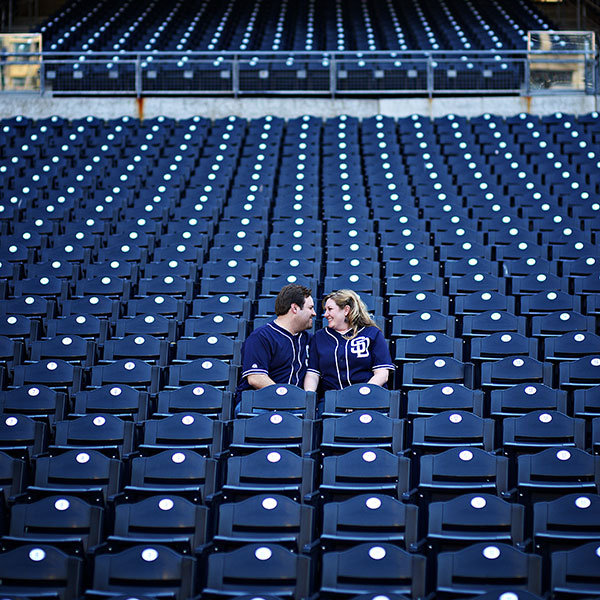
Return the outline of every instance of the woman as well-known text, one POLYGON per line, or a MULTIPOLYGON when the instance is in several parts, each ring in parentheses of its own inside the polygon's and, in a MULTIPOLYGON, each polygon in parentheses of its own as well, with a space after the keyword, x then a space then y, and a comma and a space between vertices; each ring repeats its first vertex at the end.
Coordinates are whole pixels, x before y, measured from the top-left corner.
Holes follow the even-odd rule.
POLYGON ((381 331, 371 318, 365 305, 355 291, 345 289, 328 294, 323 301, 324 315, 328 322, 327 327, 316 332, 311 341, 309 348, 308 368, 304 381, 304 390, 315 391, 319 388, 321 395, 328 390, 341 389, 355 383, 369 383, 383 386, 387 383, 390 371, 394 370, 388 346, 381 331))

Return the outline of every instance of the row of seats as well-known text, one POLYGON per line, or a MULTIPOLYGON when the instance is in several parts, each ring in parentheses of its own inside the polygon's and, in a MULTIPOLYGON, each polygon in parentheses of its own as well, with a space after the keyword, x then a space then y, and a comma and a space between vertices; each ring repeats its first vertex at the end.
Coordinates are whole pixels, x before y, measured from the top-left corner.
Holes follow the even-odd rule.
MULTIPOLYGON (((0 361, 10 368, 47 359, 60 359, 85 369, 127 358, 141 359, 163 368, 175 362, 189 361, 205 358, 214 358, 240 365, 240 342, 221 332, 204 332, 202 317, 184 321, 184 332, 199 334, 194 337, 182 335, 175 343, 176 329, 167 325, 156 315, 153 323, 146 323, 150 316, 118 320, 115 327, 110 319, 104 322, 96 321, 97 328, 76 332, 77 318, 49 319, 47 330, 40 329, 31 313, 27 318, 13 309, 0 322, 0 338, 0 361), (155 327, 154 335, 147 332, 151 324, 155 327), (112 335, 107 340, 109 327, 112 335), (51 335, 60 329, 60 335, 51 335)), ((446 333, 450 328, 456 336, 456 322, 443 314, 425 311, 393 317, 391 333, 395 357, 401 370, 404 363, 436 357, 448 357, 457 361, 473 362, 476 366, 464 379, 471 384, 475 379, 484 385, 500 378, 494 372, 506 372, 515 356, 529 363, 524 370, 534 378, 550 384, 572 367, 560 367, 564 361, 575 361, 600 352, 598 337, 593 333, 573 332, 573 322, 566 324, 558 318, 537 317, 532 322, 540 327, 531 339, 506 327, 497 327, 498 332, 482 335, 486 321, 492 326, 495 322, 488 311, 474 319, 463 318, 461 331, 468 343, 446 333), (484 366, 487 361, 503 361, 495 366, 484 366), (560 334, 560 324, 570 332, 560 334)), ((32 366, 28 373, 18 370, 17 379, 25 383, 38 376, 32 366)), ((85 374, 93 380, 105 379, 96 369, 85 374)), ((579 317, 593 332, 593 319, 579 317)), ((527 375, 515 373, 511 380, 527 379, 527 375)), ((512 316, 517 324, 524 321, 512 316)), ((214 324, 214 317, 207 322, 214 324)))
POLYGON ((40 26, 39 31, 44 35, 44 50, 81 52, 100 51, 120 53, 127 51, 171 51, 184 52, 199 51, 276 52, 288 50, 309 52, 323 50, 345 51, 410 50, 468 50, 487 49, 493 50, 525 48, 527 30, 550 30, 550 22, 529 2, 520 0, 516 3, 496 1, 484 5, 464 4, 454 0, 415 0, 411 5, 395 0, 380 2, 325 0, 302 2, 292 0, 282 3, 271 0, 260 0, 250 3, 231 0, 221 4, 208 0, 195 0, 191 3, 176 2, 173 6, 162 3, 140 6, 132 2, 118 3, 112 0, 90 7, 79 1, 72 0, 40 26))
MULTIPOLYGON (((81 337, 74 338, 70 331, 59 337, 32 343, 39 350, 47 348, 49 358, 20 364, 18 358, 19 347, 7 337, 2 338, 3 344, 2 361, 9 372, 0 371, 6 385, 19 386, 31 384, 47 385, 74 394, 87 387, 97 388, 104 385, 117 383, 148 389, 149 393, 156 394, 161 390, 194 383, 205 383, 231 389, 237 379, 239 366, 211 356, 211 347, 218 342, 218 337, 210 334, 189 339, 182 338, 178 343, 179 348, 183 348, 179 359, 172 359, 168 367, 148 363, 167 362, 167 344, 163 341, 138 335, 107 341, 106 347, 115 351, 101 364, 93 365, 93 344, 81 337), (65 361, 86 362, 87 368, 65 361), (149 345, 140 352, 138 348, 145 344, 149 345)), ((588 388, 597 384, 600 361, 597 350, 589 355, 589 348, 582 347, 582 357, 572 353, 559 357, 560 363, 541 362, 527 355, 529 343, 525 343, 519 354, 511 351, 502 359, 502 346, 512 340, 512 334, 503 329, 503 334, 482 339, 489 342, 490 354, 480 358, 481 364, 464 363, 454 358, 456 343, 450 338, 429 334, 397 341, 395 358, 399 362, 396 383, 405 390, 420 389, 441 383, 456 383, 471 388, 475 386, 487 392, 523 384, 540 384, 571 392, 588 388), (431 344, 440 345, 440 349, 430 350, 431 344)), ((577 345, 587 337, 581 333, 570 334, 566 337, 577 345)), ((19 319, 13 316, 5 318, 8 324, 13 319, 18 323, 19 319)), ((475 348, 482 346, 474 343, 475 348)))
MULTIPOLYGON (((440 599, 465 597, 485 599, 516 598, 539 600, 543 591, 541 559, 504 544, 476 544, 461 551, 441 553, 432 577, 425 577, 431 567, 423 556, 409 554, 388 542, 380 545, 363 544, 345 551, 324 553, 316 589, 312 589, 310 576, 315 569, 309 557, 295 554, 278 544, 251 544, 230 552, 210 555, 205 563, 192 556, 179 554, 163 545, 140 545, 112 554, 99 554, 94 559, 93 588, 86 590, 85 598, 102 598, 108 595, 123 597, 132 591, 150 594, 156 589, 156 571, 161 573, 161 595, 179 598, 191 597, 202 590, 202 598, 240 597, 246 599, 256 597, 267 598, 292 597, 300 600, 317 591, 320 598, 374 598, 383 596, 399 600, 425 597, 429 587, 440 599), (512 591, 482 594, 488 588, 507 589, 512 591)), ((50 588, 60 591, 65 599, 75 598, 84 589, 82 585, 84 564, 81 558, 69 556, 54 547, 29 545, 0 554, 0 568, 7 593, 22 591, 22 581, 30 584, 24 588, 34 591, 47 591, 49 577, 60 571, 61 579, 50 588)), ((552 591, 556 598, 583 597, 577 594, 592 592, 599 559, 597 541, 568 552, 555 552, 552 559, 552 591)))
MULTIPOLYGON (((33 458, 47 452, 63 452, 80 448, 95 448, 113 457, 129 457, 135 450, 150 455, 175 446, 189 448, 205 456, 220 457, 224 454, 245 455, 259 448, 283 448, 301 455, 336 455, 359 447, 384 449, 396 454, 408 449, 414 457, 463 445, 490 451, 495 449, 513 458, 526 453, 559 447, 590 449, 596 454, 600 452, 600 420, 596 419, 587 422, 583 419, 570 417, 556 410, 532 411, 515 418, 501 414, 502 419, 496 422, 467 411, 443 411, 431 416, 414 418, 409 424, 376 411, 356 411, 338 418, 325 418, 322 424, 287 413, 264 414, 225 422, 194 412, 168 415, 135 423, 109 413, 91 414, 54 421, 49 429, 41 419, 7 411, 0 432, 0 448, 20 458, 33 458)), ((32 412, 34 407, 25 405, 25 412, 32 412)))
POLYGON ((457 550, 481 542, 508 544, 522 551, 532 549, 547 562, 553 552, 571 550, 586 543, 597 542, 597 535, 589 530, 589 521, 597 517, 599 496, 585 492, 567 495, 555 500, 534 502, 531 523, 524 505, 507 501, 484 490, 479 493, 456 494, 450 499, 431 502, 423 509, 382 493, 365 493, 337 501, 326 501, 317 507, 299 503, 276 490, 268 494, 257 494, 237 502, 223 501, 210 507, 194 503, 175 489, 160 491, 129 486, 124 493, 128 501, 114 504, 114 513, 85 499, 76 489, 68 493, 41 496, 38 489, 32 487, 28 497, 14 504, 2 517, 3 545, 14 547, 25 544, 48 543, 79 556, 99 554, 104 550, 100 545, 106 543, 112 551, 144 543, 157 543, 183 553, 204 553, 210 543, 216 551, 228 551, 253 543, 278 544, 299 553, 317 556, 320 551, 340 551, 365 543, 388 543, 411 552, 421 552, 433 558, 440 551, 457 550), (10 527, 5 527, 5 522, 10 511, 10 527))
MULTIPOLYGON (((389 393, 369 385, 355 384, 343 390, 326 392, 323 403, 322 416, 340 416, 356 410, 376 411, 393 418, 407 418, 409 422, 418 417, 428 417, 444 411, 466 411, 481 417, 491 417, 497 420, 518 416, 535 411, 554 411, 588 421, 597 416, 600 399, 599 387, 595 386, 568 391, 553 389, 543 384, 529 383, 492 389, 488 398, 482 389, 470 389, 460 384, 444 382, 402 392, 389 393)), ((166 389, 153 396, 145 389, 140 390, 125 384, 110 384, 77 392, 71 397, 61 391, 36 383, 5 390, 0 396, 0 405, 4 414, 22 414, 40 418, 49 424, 71 417, 107 413, 136 422, 144 421, 151 415, 158 417, 189 411, 227 422, 233 417, 231 393, 208 384, 193 383, 172 389, 166 389)), ((239 405, 239 416, 252 416, 263 411, 281 411, 312 420, 316 419, 316 401, 312 395, 288 386, 278 386, 274 391, 243 395, 239 405)))
POLYGON ((42 64, 44 85, 55 93, 92 92, 148 93, 183 92, 250 93, 281 92, 338 93, 358 91, 403 92, 454 91, 491 90, 515 93, 522 87, 525 75, 523 57, 496 53, 526 48, 528 30, 552 30, 550 22, 527 0, 515 3, 495 1, 482 7, 451 0, 415 0, 410 7, 397 0, 388 0, 384 3, 331 0, 281 3, 269 0, 250 3, 233 0, 219 4, 211 0, 194 0, 193 4, 180 2, 171 7, 157 3, 144 7, 107 1, 90 9, 73 0, 39 27, 46 52, 72 52, 51 57, 42 64), (454 51, 431 62, 426 52, 454 51), (130 52, 145 53, 140 64, 130 52), (332 60, 331 51, 345 53, 332 60), (477 49, 487 52, 482 57, 474 54, 477 49), (234 64, 230 52, 239 53, 234 64), (94 55, 92 51, 112 54, 94 55), (410 50, 421 51, 415 57, 410 50))

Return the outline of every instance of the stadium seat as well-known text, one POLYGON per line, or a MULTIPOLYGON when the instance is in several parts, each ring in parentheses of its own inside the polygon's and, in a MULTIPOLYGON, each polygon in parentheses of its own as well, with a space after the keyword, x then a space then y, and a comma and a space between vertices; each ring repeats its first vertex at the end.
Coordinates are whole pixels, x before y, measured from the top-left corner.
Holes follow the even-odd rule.
POLYGON ((195 503, 206 501, 214 494, 216 485, 217 464, 215 460, 206 458, 193 451, 185 449, 164 450, 149 457, 135 457, 131 462, 131 473, 130 484, 124 487, 124 498, 136 500, 161 494, 173 494, 181 496, 195 503))
POLYGON ((555 598, 592 598, 597 595, 599 587, 598 582, 598 563, 600 559, 598 542, 596 541, 581 546, 573 550, 556 552, 552 554, 551 565, 551 589, 555 598))
POLYGON ((249 544, 277 544, 294 551, 303 553, 312 550, 315 525, 315 509, 309 505, 300 504, 285 496, 275 494, 273 495, 254 495, 240 502, 221 504, 218 509, 218 525, 213 540, 216 551, 227 551, 249 544))
POLYGON ((328 418, 323 420, 320 450, 323 455, 341 454, 356 449, 381 449, 386 450, 393 454, 399 454, 404 448, 404 422, 399 419, 393 419, 377 411, 369 410, 355 410, 347 414, 334 419, 328 418))
POLYGON ((541 557, 523 552, 503 543, 479 543, 455 552, 443 552, 438 557, 436 593, 443 599, 467 594, 471 597, 506 585, 509 580, 512 587, 517 590, 528 591, 539 596, 542 591, 541 557))
POLYGON ((549 501, 570 493, 597 494, 600 477, 600 468, 599 457, 591 455, 582 450, 576 448, 560 450, 549 448, 536 454, 519 456, 517 460, 517 488, 519 497, 526 501, 549 501))
POLYGON ((341 502, 328 502, 323 507, 323 524, 320 542, 325 551, 344 550, 361 543, 391 543, 402 547, 407 550, 417 548, 418 538, 418 508, 410 504, 405 504, 389 496, 382 494, 374 495, 365 494, 355 496, 341 502))
POLYGON ((159 453, 169 449, 184 449, 192 451, 204 456, 218 457, 222 450, 223 438, 223 423, 205 415, 191 412, 183 412, 178 414, 172 414, 160 419, 153 419, 146 421, 143 425, 143 439, 138 447, 140 452, 146 455, 159 453))
POLYGON ((376 411, 396 420, 400 416, 401 408, 401 403, 398 391, 392 390, 387 390, 383 387, 371 384, 354 384, 340 390, 329 390, 325 392, 324 398, 323 417, 340 416, 356 411, 376 411))
POLYGON ((65 418, 66 406, 67 406, 65 394, 51 389, 46 386, 30 384, 26 386, 21 386, 10 390, 0 391, 0 413, 6 415, 23 415, 34 419, 47 421, 51 425, 57 420, 65 418))
POLYGON ((420 458, 420 465, 418 486, 419 496, 427 501, 442 501, 463 494, 471 493, 480 494, 489 492, 499 496, 510 497, 509 482, 509 461, 505 457, 501 457, 477 448, 467 448, 457 447, 438 454, 425 455, 420 458))
POLYGON ((316 394, 312 392, 307 392, 296 386, 287 384, 268 386, 259 390, 246 390, 242 392, 240 401, 237 408, 237 417, 250 417, 263 412, 289 412, 294 415, 308 419, 316 419, 316 394))
POLYGON ((280 450, 261 449, 245 456, 234 456, 227 459, 227 470, 226 479, 222 487, 223 499, 243 499, 256 494, 278 494, 285 495, 298 502, 306 498, 310 498, 314 491, 316 466, 313 459, 301 457, 286 449, 280 450))
POLYGON ((123 466, 121 461, 110 458, 96 450, 83 451, 70 450, 55 456, 39 456, 35 462, 34 485, 28 488, 28 493, 44 495, 54 495, 58 494, 75 495, 92 503, 103 504, 110 498, 120 491, 123 466))
POLYGON ((68 496, 49 496, 33 502, 18 502, 12 508, 9 535, 4 538, 6 546, 28 544, 49 544, 69 554, 83 555, 99 545, 103 539, 104 511, 101 507, 91 505, 78 497, 68 496))
POLYGON ((503 435, 502 446, 505 454, 512 457, 522 454, 528 454, 548 448, 577 448, 586 450, 585 421, 581 419, 574 419, 562 413, 555 411, 541 411, 537 410, 517 417, 506 418, 503 422, 503 435))
POLYGON ((506 417, 514 417, 534 411, 556 411, 567 414, 567 394, 549 387, 542 384, 520 384, 504 389, 491 391, 490 415, 497 420, 506 417))
POLYGON ((597 518, 597 514, 600 509, 600 498, 594 494, 584 494, 574 493, 565 495, 550 502, 536 502, 533 506, 533 541, 536 552, 541 552, 546 559, 554 552, 558 550, 571 550, 581 545, 598 539, 598 535, 592 524, 597 518))
POLYGON ((83 586, 83 558, 72 556, 48 544, 26 544, 4 552, 0 553, 0 577, 2 581, 3 593, 8 595, 14 594, 20 597, 50 595, 65 600, 74 600, 79 597, 83 586))
POLYGON ((99 597, 109 592, 113 595, 139 593, 152 597, 156 594, 168 594, 178 600, 182 600, 190 596, 195 588, 196 564, 195 558, 179 554, 166 546, 157 544, 149 545, 144 544, 135 546, 113 554, 95 554, 92 589, 87 592, 88 595, 99 597), (157 581, 157 573, 162 575, 157 581))
POLYGON ((472 544, 481 542, 494 543, 504 543, 523 550, 525 549, 525 508, 518 504, 512 504, 503 499, 491 494, 475 494, 471 493, 459 496, 445 502, 434 502, 429 505, 427 543, 434 548, 436 552, 460 549, 472 544))
POLYGON ((416 456, 443 451, 456 446, 475 448, 491 451, 495 449, 493 420, 484 419, 470 412, 460 411, 451 411, 447 410, 429 417, 414 418, 410 446, 412 453, 416 456))
POLYGON ((113 458, 126 458, 134 449, 134 425, 132 421, 123 420, 112 414, 99 414, 97 415, 87 415, 63 421, 56 422, 55 427, 54 441, 49 450, 54 453, 71 449, 95 449, 113 458))
POLYGON ((0 450, 14 457, 29 461, 30 459, 43 453, 47 450, 48 438, 48 428, 46 423, 31 418, 27 416, 21 415, 12 416, 4 415, 0 420, 0 450))
POLYGON ((149 497, 136 502, 119 503, 115 508, 114 531, 107 539, 113 548, 125 548, 141 544, 161 544, 181 553, 189 553, 203 547, 207 539, 208 507, 196 505, 181 496, 164 494, 149 497))
POLYGON ((104 413, 114 415, 122 419, 128 419, 137 422, 147 418, 149 409, 149 402, 148 393, 135 389, 129 385, 110 384, 94 389, 81 391, 75 394, 72 416, 79 415, 104 413))
POLYGON ((248 454, 259 449, 283 449, 292 451, 301 456, 311 455, 315 448, 315 429, 314 422, 308 419, 303 419, 287 411, 278 412, 274 411, 255 415, 246 419, 237 419, 233 422, 229 447, 230 456, 248 454))
POLYGON ((319 489, 320 496, 327 501, 343 499, 363 493, 378 494, 386 494, 399 499, 408 496, 410 491, 410 459, 392 454, 386 450, 376 448, 371 450, 356 449, 339 456, 331 456, 323 458, 322 482, 319 489))
POLYGON ((447 411, 464 411, 471 412, 479 417, 483 416, 483 393, 479 390, 471 390, 460 384, 448 384, 440 383, 421 390, 409 390, 407 400, 407 417, 410 422, 417 417, 426 417, 447 411))
POLYGON ((425 576, 426 560, 423 556, 409 553, 389 543, 364 543, 350 549, 337 552, 326 552, 323 556, 320 595, 325 598, 349 597, 376 591, 379 595, 402 594, 412 597, 421 597, 425 592, 426 581, 425 576))
POLYGON ((233 598, 245 593, 263 594, 268 591, 273 595, 279 595, 296 599, 307 597, 310 584, 309 570, 311 565, 309 557, 294 553, 279 545, 269 543, 249 544, 235 550, 213 554, 208 557, 206 586, 201 593, 207 598, 233 598))
POLYGON ((145 362, 141 360, 133 358, 134 359, 121 359, 106 365, 99 365, 92 367, 91 378, 91 385, 94 387, 99 387, 110 384, 121 384, 130 386, 141 391, 147 391, 152 394, 157 393, 159 388, 161 372, 159 367, 149 365, 145 362))
POLYGON ((0 452, 0 489, 1 493, 0 500, 5 506, 9 500, 19 495, 23 492, 26 482, 26 462, 21 459, 15 458, 4 452, 0 452))

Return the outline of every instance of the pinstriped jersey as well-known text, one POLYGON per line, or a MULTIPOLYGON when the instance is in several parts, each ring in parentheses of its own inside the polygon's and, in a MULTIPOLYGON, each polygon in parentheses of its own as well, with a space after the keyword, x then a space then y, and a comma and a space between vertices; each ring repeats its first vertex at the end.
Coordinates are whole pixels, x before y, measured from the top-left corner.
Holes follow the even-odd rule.
POLYGON ((392 362, 388 345, 382 333, 377 327, 369 326, 360 329, 354 338, 348 339, 338 332, 327 327, 316 332, 311 341, 309 352, 308 371, 316 373, 321 377, 320 388, 323 392, 329 390, 341 389, 356 383, 366 383, 371 377, 375 368, 395 369, 392 362))
POLYGON ((239 395, 243 390, 252 389, 247 380, 248 375, 259 374, 267 375, 276 383, 302 386, 307 366, 308 347, 310 342, 310 334, 304 331, 294 335, 272 321, 257 329, 249 335, 242 347, 242 375, 236 391, 236 400, 240 400, 239 395))

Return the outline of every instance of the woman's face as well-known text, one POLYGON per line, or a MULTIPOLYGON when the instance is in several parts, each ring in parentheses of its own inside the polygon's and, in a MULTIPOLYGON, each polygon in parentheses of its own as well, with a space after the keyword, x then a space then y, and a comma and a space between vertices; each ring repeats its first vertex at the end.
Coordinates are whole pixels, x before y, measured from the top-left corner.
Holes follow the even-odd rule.
POLYGON ((333 299, 328 299, 325 305, 325 310, 324 315, 328 322, 328 327, 341 332, 347 331, 349 328, 346 318, 349 311, 349 307, 340 308, 334 301, 333 299))

